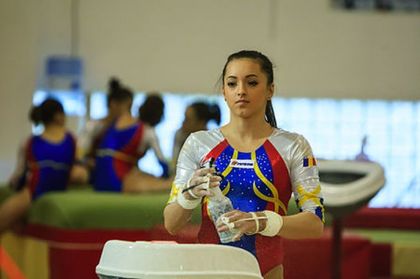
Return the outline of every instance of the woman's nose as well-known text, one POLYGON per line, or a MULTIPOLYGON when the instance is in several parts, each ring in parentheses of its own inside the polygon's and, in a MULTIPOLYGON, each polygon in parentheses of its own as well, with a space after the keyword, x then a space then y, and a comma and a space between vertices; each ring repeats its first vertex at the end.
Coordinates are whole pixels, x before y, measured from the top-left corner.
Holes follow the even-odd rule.
POLYGON ((237 95, 245 95, 246 93, 246 89, 245 84, 241 83, 238 83, 237 90, 237 95))

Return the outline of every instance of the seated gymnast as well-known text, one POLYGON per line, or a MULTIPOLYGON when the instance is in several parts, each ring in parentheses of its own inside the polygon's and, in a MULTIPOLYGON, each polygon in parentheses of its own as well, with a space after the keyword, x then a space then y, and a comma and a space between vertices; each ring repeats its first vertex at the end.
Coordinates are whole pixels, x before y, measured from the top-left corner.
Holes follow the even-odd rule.
POLYGON ((19 153, 18 163, 9 183, 15 192, 11 197, 4 201, 0 208, 0 233, 10 228, 23 220, 32 202, 46 193, 54 191, 65 191, 68 184, 70 175, 76 156, 76 140, 66 128, 65 121, 66 119, 63 107, 59 102, 53 99, 47 99, 39 105, 31 109, 30 118, 35 125, 42 124, 44 129, 41 135, 31 135, 24 145, 20 148, 19 153))
POLYGON ((155 177, 139 170, 137 164, 139 159, 143 157, 149 147, 156 145, 153 141, 155 140, 154 131, 151 126, 138 120, 131 115, 131 109, 133 98, 133 93, 128 88, 120 88, 118 92, 118 105, 122 112, 109 127, 106 128, 98 141, 97 147, 95 151, 95 160, 94 167, 92 171, 92 180, 95 191, 129 192, 127 193, 133 193, 168 190, 170 186, 169 180, 155 177))
POLYGON ((89 172, 91 171, 94 166, 95 160, 95 152, 98 144, 102 136, 105 131, 123 112, 123 106, 120 105, 121 102, 119 93, 121 88, 121 82, 116 78, 114 77, 109 80, 108 87, 108 92, 106 97, 107 105, 107 115, 101 119, 97 119, 88 120, 82 130, 78 136, 78 144, 80 148, 83 166, 87 168, 89 172))

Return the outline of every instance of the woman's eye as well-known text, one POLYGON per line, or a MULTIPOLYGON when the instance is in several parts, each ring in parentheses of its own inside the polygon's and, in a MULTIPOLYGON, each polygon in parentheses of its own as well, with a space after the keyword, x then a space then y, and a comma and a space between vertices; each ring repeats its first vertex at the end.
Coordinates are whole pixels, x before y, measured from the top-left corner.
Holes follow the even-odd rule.
POLYGON ((234 87, 236 84, 236 82, 227 82, 227 86, 230 87, 234 87))
POLYGON ((247 83, 251 86, 257 86, 258 84, 258 82, 256 81, 250 81, 247 83))

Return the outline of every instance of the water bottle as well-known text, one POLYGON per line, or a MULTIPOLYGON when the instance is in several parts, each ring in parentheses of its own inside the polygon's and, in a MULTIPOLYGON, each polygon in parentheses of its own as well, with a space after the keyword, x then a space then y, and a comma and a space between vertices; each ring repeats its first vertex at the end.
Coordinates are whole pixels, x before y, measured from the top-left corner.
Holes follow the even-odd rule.
MULTIPOLYGON (((213 195, 208 198, 208 209, 210 213, 213 222, 216 226, 222 223, 220 218, 223 214, 233 210, 233 206, 231 201, 228 197, 224 196, 219 187, 215 187, 210 189, 213 195)), ((222 243, 226 243, 233 242, 233 238, 237 232, 234 228, 231 232, 231 230, 223 232, 218 232, 219 238, 222 243)))

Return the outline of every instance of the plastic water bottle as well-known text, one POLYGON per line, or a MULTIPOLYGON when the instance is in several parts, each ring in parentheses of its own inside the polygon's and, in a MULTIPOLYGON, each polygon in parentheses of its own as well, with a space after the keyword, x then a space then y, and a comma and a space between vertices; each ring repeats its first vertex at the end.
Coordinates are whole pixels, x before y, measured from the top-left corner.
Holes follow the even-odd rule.
MULTIPOLYGON (((219 187, 215 187, 210 189, 213 195, 214 196, 208 197, 208 205, 207 205, 213 222, 216 226, 222 223, 220 218, 223 214, 233 210, 233 206, 231 201, 228 197, 224 196, 219 187)), ((233 242, 233 238, 237 232, 234 228, 232 231, 218 232, 219 238, 222 243, 226 243, 233 242)))

